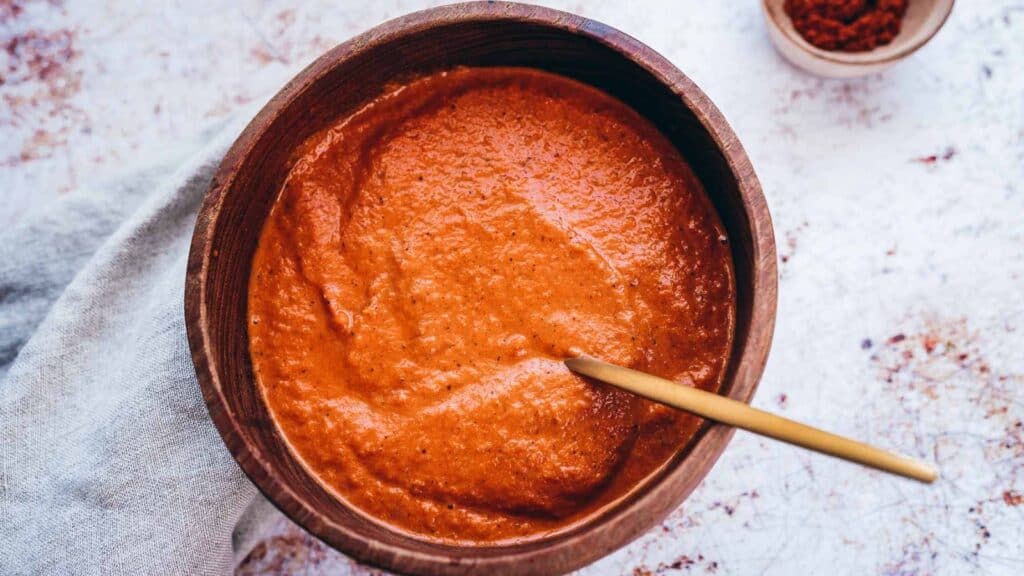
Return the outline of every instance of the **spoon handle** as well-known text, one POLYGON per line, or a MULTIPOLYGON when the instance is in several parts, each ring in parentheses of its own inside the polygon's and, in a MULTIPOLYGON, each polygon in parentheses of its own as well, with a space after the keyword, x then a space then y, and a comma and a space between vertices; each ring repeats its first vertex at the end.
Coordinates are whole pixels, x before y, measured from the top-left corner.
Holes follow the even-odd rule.
POLYGON ((654 401, 719 422, 812 450, 927 483, 934 481, 938 475, 936 469, 926 463, 889 452, 754 408, 744 403, 716 394, 683 385, 648 374, 583 356, 565 360, 565 364, 571 371, 618 387, 654 401))

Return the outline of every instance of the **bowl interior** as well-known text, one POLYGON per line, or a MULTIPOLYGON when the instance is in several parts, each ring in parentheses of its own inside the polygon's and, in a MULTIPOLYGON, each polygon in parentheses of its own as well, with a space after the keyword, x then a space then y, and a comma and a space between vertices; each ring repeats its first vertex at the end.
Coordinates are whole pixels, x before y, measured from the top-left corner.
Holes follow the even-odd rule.
MULTIPOLYGON (((311 134, 380 93, 388 83, 415 75, 456 66, 528 66, 548 70, 594 85, 626 102, 660 128, 693 167, 717 209, 729 233, 736 271, 738 306, 736 336, 724 393, 749 402, 764 362, 774 318, 775 245, 765 210, 759 229, 748 216, 750 197, 763 206, 760 190, 738 142, 722 143, 720 134, 705 125, 714 120, 724 123, 708 100, 680 74, 670 82, 628 53, 664 62, 646 47, 602 25, 583 20, 547 22, 499 15, 490 17, 435 19, 426 23, 422 17, 396 21, 332 50, 292 81, 256 118, 225 158, 200 216, 190 264, 187 309, 193 354, 211 413, 232 453, 260 489, 294 520, 329 543, 364 560, 402 570, 412 569, 393 550, 412 557, 445 558, 455 572, 461 562, 527 552, 576 537, 611 519, 626 517, 629 508, 674 477, 668 496, 650 504, 646 513, 619 525, 619 533, 553 564, 562 570, 581 565, 629 541, 677 505, 706 473, 730 437, 722 428, 698 464, 683 453, 639 489, 598 516, 566 532, 519 544, 479 547, 442 545, 423 541, 392 530, 343 505, 306 472, 279 437, 255 385, 248 350, 246 323, 246 296, 251 262, 263 223, 286 175, 292 151, 311 134), (762 310, 757 351, 749 353, 751 324, 757 306, 762 310), (769 293, 754 294, 757 273, 769 293), (736 158, 741 158, 746 177, 737 177, 736 158), (686 95, 678 83, 686 81, 686 95)), ((707 426, 697 437, 708 437, 707 426)))
POLYGON ((823 50, 810 44, 796 31, 790 18, 785 12, 784 7, 785 0, 763 0, 771 25, 777 26, 792 43, 819 58, 840 64, 873 64, 901 59, 918 49, 934 36, 942 26, 952 10, 954 0, 913 0, 909 2, 906 13, 903 19, 900 32, 891 43, 876 48, 870 51, 849 53, 823 50))

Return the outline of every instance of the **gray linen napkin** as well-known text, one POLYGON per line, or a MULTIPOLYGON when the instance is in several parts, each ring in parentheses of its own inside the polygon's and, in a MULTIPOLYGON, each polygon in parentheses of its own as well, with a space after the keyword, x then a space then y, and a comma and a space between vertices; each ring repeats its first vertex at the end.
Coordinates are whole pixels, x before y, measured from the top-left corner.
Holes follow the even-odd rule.
POLYGON ((0 234, 0 574, 223 574, 233 569, 239 541, 247 540, 235 527, 259 525, 245 513, 258 495, 224 447, 202 401, 189 356, 183 317, 183 287, 187 256, 196 212, 216 165, 242 126, 236 119, 220 129, 199 152, 169 158, 165 165, 145 170, 101 190, 80 190, 0 234))

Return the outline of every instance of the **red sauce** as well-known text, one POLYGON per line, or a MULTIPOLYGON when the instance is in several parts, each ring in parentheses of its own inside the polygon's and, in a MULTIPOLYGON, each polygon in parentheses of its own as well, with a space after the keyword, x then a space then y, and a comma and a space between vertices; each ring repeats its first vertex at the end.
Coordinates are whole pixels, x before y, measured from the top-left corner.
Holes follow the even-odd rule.
POLYGON ((442 72, 397 87, 303 144, 261 234, 249 287, 250 347, 258 381, 274 420, 296 454, 320 481, 353 507, 399 529, 429 539, 452 542, 490 542, 522 539, 565 528, 628 492, 685 446, 699 423, 693 418, 570 374, 561 360, 581 352, 713 391, 722 381, 734 330, 734 279, 725 232, 697 179, 672 145, 642 117, 605 93, 566 78, 530 69, 492 68, 442 72))

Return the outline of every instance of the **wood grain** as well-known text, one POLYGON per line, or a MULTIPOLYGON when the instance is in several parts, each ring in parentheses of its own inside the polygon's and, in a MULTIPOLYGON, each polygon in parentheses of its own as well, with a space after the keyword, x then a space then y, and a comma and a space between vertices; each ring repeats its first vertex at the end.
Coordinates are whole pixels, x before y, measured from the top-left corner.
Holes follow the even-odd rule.
POLYGON ((306 472, 286 447, 269 418, 254 381, 248 349, 245 307, 250 265, 261 228, 288 169, 291 152, 311 134, 380 93, 388 82, 455 66, 518 65, 546 69, 597 86, 624 101, 659 127, 692 165, 728 229, 737 278, 737 333, 722 394, 748 403, 755 390, 770 348, 775 316, 777 281, 775 242, 769 213, 759 184, 745 152, 725 120, 704 93, 669 62, 638 41, 603 24, 545 8, 502 2, 477 2, 432 9, 393 20, 332 49, 299 74, 263 108, 228 151, 212 181, 196 223, 186 277, 185 314, 193 362, 210 414, 231 453, 256 486, 289 517, 322 540, 359 560, 399 572, 423 574, 555 574, 578 568, 624 545, 660 521, 686 498, 710 469, 733 435, 730 427, 706 424, 684 452, 627 496, 587 522, 562 533, 510 546, 451 546, 421 541, 376 522, 340 502, 306 472))

